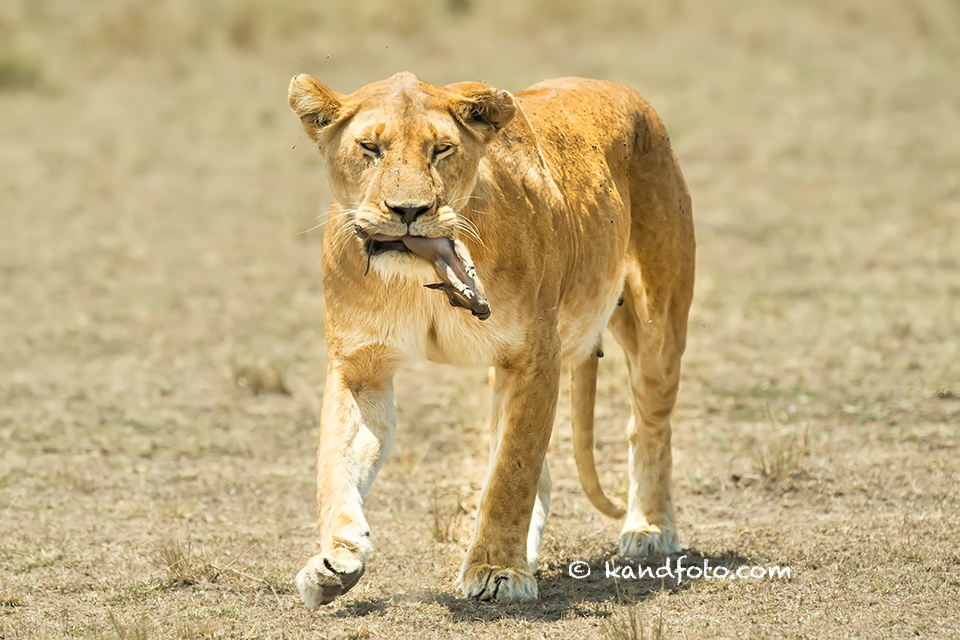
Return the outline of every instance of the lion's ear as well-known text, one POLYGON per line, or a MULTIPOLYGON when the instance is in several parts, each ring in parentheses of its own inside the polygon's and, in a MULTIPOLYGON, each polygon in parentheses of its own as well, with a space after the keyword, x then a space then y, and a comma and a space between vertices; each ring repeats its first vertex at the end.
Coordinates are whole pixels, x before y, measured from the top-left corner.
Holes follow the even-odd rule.
POLYGON ((289 88, 289 103, 294 112, 300 117, 305 130, 311 138, 320 144, 323 131, 342 116, 344 96, 328 88, 307 74, 300 74, 292 79, 289 88))
POLYGON ((449 85, 447 88, 457 94, 453 107, 454 114, 469 128, 476 132, 485 142, 489 142, 496 136, 497 132, 506 126, 513 118, 516 112, 516 102, 509 92, 497 89, 481 83, 465 82, 449 85))

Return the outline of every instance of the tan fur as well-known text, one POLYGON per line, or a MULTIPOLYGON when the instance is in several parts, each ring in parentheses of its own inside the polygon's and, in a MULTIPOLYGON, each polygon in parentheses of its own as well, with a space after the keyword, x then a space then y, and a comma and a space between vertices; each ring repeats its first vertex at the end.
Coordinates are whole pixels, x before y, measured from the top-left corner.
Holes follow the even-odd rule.
POLYGON ((549 80, 514 95, 474 82, 437 88, 403 72, 344 96, 301 74, 290 83, 289 101, 324 156, 335 199, 324 241, 323 272, 329 366, 320 423, 317 482, 320 549, 296 580, 307 606, 325 604, 352 587, 363 572, 371 546, 361 504, 391 445, 396 424, 391 378, 401 361, 419 357, 452 364, 493 366, 491 464, 480 498, 476 528, 458 580, 466 597, 521 601, 538 597, 533 574, 549 502, 550 478, 544 461, 555 413, 562 363, 571 370, 576 456, 587 495, 602 511, 615 516, 623 514, 601 492, 591 454, 597 354, 602 331, 608 326, 627 354, 633 414, 629 427, 629 496, 620 543, 621 554, 643 558, 680 551, 671 492, 670 415, 675 402, 693 287, 694 235, 689 194, 662 122, 638 94, 620 84, 580 79, 549 80), (451 307, 443 293, 423 287, 437 280, 427 261, 409 253, 385 252, 368 260, 363 238, 400 235, 457 238, 470 253, 493 314, 482 322, 462 308, 451 307), (399 212, 421 212, 412 222, 399 212))

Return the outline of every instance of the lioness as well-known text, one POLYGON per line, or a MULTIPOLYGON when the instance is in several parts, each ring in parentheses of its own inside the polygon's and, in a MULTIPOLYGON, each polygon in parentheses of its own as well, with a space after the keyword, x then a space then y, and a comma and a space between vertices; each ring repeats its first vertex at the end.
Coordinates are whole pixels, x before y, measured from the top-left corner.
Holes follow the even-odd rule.
POLYGON ((695 241, 689 193, 661 119, 637 93, 616 83, 571 78, 546 81, 514 95, 474 81, 437 87, 403 72, 343 96, 304 74, 292 79, 288 101, 324 157, 334 200, 324 239, 322 267, 329 362, 319 427, 317 485, 320 550, 297 575, 297 586, 308 608, 328 603, 357 584, 372 546, 361 505, 393 442, 396 424, 392 379, 401 361, 424 357, 439 363, 493 366, 490 468, 481 494, 474 533, 458 579, 464 596, 497 601, 537 599, 536 567, 552 486, 545 459, 555 414, 562 364, 570 368, 575 457, 584 491, 599 511, 614 517, 626 516, 619 542, 620 554, 636 558, 680 552, 671 488, 670 418, 677 394, 694 278, 695 241), (629 425, 629 500, 625 511, 608 500, 600 488, 593 458, 593 414, 602 331, 608 327, 626 352, 633 413, 629 425))

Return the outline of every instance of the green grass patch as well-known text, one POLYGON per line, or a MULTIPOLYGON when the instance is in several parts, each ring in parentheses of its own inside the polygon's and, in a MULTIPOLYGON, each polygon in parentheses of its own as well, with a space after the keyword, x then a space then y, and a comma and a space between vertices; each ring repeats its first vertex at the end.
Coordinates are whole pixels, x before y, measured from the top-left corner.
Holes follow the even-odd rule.
POLYGON ((41 85, 43 77, 40 65, 35 61, 20 55, 12 53, 0 53, 0 91, 28 90, 37 88, 41 85))

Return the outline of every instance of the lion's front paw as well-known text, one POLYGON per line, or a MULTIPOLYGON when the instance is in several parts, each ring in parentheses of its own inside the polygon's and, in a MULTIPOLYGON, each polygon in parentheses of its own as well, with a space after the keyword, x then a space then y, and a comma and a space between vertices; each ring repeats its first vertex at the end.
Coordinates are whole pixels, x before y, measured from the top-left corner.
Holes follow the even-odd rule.
POLYGON ((494 566, 483 564, 467 568, 461 577, 460 583, 464 596, 468 598, 474 598, 484 601, 529 601, 538 599, 538 590, 536 580, 529 571, 515 568, 494 566))
POLYGON ((666 529, 662 530, 658 525, 645 525, 636 527, 626 528, 621 532, 619 543, 619 554, 623 557, 642 559, 660 558, 681 552, 678 536, 674 530, 666 529))
POLYGON ((339 560, 323 555, 317 555, 310 559, 306 566, 297 574, 296 583, 300 594, 307 607, 312 609, 331 602, 337 597, 349 591, 361 578, 365 570, 365 566, 361 560, 347 561, 339 560))

